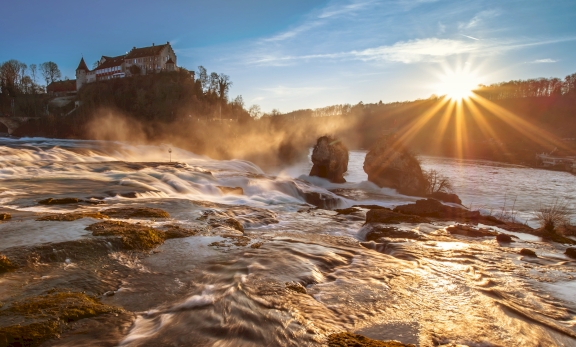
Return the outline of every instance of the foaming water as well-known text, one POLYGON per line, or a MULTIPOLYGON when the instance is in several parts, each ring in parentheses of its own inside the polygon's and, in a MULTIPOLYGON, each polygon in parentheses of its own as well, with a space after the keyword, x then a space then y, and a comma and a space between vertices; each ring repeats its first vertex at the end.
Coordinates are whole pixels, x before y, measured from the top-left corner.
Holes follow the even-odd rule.
MULTIPOLYGON (((366 210, 342 216, 330 209, 368 204, 391 207, 417 200, 367 182, 362 166, 365 152, 351 151, 347 183, 336 184, 308 175, 310 163, 282 170, 264 169, 243 160, 217 161, 172 147, 172 163, 168 161, 168 146, 148 146, 114 142, 37 139, 0 139, 0 203, 13 214, 13 221, 0 223, 1 251, 9 255, 32 254, 43 266, 34 267, 32 280, 25 278, 25 271, 0 276, 0 301, 5 302, 25 289, 35 293, 58 286, 79 286, 84 290, 103 293, 99 298, 106 304, 120 306, 134 314, 128 327, 114 336, 112 345, 131 346, 322 346, 331 332, 354 331, 375 339, 393 339, 428 347, 449 344, 476 346, 576 346, 573 293, 576 264, 563 253, 567 246, 547 243, 532 235, 513 233, 514 243, 501 244, 492 238, 472 238, 451 235, 445 230, 451 223, 398 224, 393 227, 415 236, 419 239, 383 238, 367 241, 369 227, 364 225, 366 210), (37 221, 36 217, 56 212, 100 211, 106 208, 143 206, 163 209, 171 214, 169 219, 132 218, 119 220, 161 228, 176 225, 194 230, 193 236, 167 240, 147 255, 119 251, 112 243, 94 236, 84 228, 98 220, 90 218, 58 222, 37 221), (40 199, 70 197, 82 199, 75 205, 41 205, 40 199), (77 254, 95 252, 97 261, 81 262, 77 254), (520 256, 521 248, 534 249, 538 257, 520 256), (228 228, 224 222, 233 218, 242 228, 228 228), (107 258, 96 252, 104 248, 107 258)), ((482 201, 485 207, 503 202, 493 197, 498 190, 493 180, 484 180, 487 171, 494 170, 500 175, 528 181, 536 178, 525 173, 526 168, 501 166, 492 163, 452 162, 439 158, 423 158, 424 168, 437 168, 453 180, 455 189, 466 205, 491 194, 482 201)), ((50 345, 85 345, 100 341, 101 337, 77 335, 56 340, 50 345)), ((530 214, 530 200, 519 193, 516 208, 530 214)), ((572 182, 568 176, 552 172, 550 177, 561 177, 560 186, 572 182)), ((117 323, 103 324, 97 331, 113 331, 117 323)), ((545 192, 531 186, 532 192, 545 192)))

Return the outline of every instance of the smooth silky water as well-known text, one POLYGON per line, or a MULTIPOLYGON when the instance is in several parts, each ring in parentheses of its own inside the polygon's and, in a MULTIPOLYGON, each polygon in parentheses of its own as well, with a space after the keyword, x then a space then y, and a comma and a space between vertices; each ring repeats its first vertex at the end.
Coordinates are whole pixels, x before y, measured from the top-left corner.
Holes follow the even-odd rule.
MULTIPOLYGON (((335 184, 309 176, 310 162, 288 168, 267 168, 265 172, 249 161, 217 161, 173 147, 172 160, 177 163, 168 163, 168 146, 143 146, 112 142, 37 139, 1 139, 0 144, 0 207, 13 215, 13 220, 0 223, 0 254, 25 247, 52 247, 57 255, 63 244, 96 238, 83 228, 97 220, 86 218, 70 222, 47 222, 34 220, 40 214, 135 206, 157 207, 170 212, 170 220, 129 220, 159 226, 172 223, 191 228, 203 227, 198 219, 209 210, 235 216, 244 226, 244 235, 229 235, 225 230, 205 228, 195 236, 168 240, 145 257, 125 252, 112 252, 99 264, 76 263, 73 257, 63 254, 55 264, 34 267, 32 275, 19 271, 0 276, 0 302, 25 293, 36 294, 57 286, 96 293, 113 292, 114 296, 101 296, 103 302, 135 313, 122 332, 100 335, 121 346, 320 346, 331 332, 350 331, 381 340, 395 339, 421 346, 455 343, 471 346, 576 346, 575 262, 564 255, 565 245, 546 243, 531 235, 521 234, 511 244, 499 244, 492 238, 451 237, 444 229, 452 223, 431 223, 398 226, 417 230, 426 237, 422 241, 398 240, 384 244, 363 241, 361 232, 365 214, 341 215, 305 204, 305 194, 318 193, 327 198, 334 209, 370 203, 390 207, 417 200, 368 183, 362 169, 364 151, 351 151, 347 183, 335 184), (103 201, 104 205, 39 205, 37 201, 50 197, 73 197, 103 201), (242 187, 244 195, 224 194, 219 187, 242 187), (518 252, 522 247, 535 250, 539 258, 521 257, 518 252), (289 289, 298 282, 306 291, 289 289)), ((562 197, 574 209, 576 180, 573 175, 494 163, 422 157, 423 168, 436 169, 450 178, 464 205, 484 211, 517 210, 516 218, 534 224, 533 213, 538 206, 562 197)), ((99 337, 65 336, 47 345, 99 345, 99 337)), ((113 323, 105 323, 97 328, 105 332, 117 329, 113 323)))

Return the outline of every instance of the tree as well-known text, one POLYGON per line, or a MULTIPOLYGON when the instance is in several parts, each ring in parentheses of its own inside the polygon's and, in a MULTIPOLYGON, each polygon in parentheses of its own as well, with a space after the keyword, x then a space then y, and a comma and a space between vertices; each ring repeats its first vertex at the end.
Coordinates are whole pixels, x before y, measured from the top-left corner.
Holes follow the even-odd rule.
POLYGON ((22 80, 25 75, 25 70, 27 69, 27 65, 23 63, 13 59, 0 64, 0 86, 2 90, 2 93, 5 93, 11 96, 14 96, 20 92, 22 87, 22 80))
POLYGON ((216 93, 218 89, 219 81, 219 77, 217 73, 216 72, 212 72, 209 77, 209 91, 213 93, 216 93))
POLYGON ((203 93, 204 92, 205 94, 207 92, 209 87, 207 71, 206 70, 203 66, 198 66, 198 80, 200 81, 203 93))
POLYGON ((50 61, 41 64, 40 69, 44 78, 46 81, 46 86, 55 81, 58 81, 61 77, 61 73, 56 63, 50 61))
POLYGON ((224 100, 227 99, 229 89, 232 84, 232 81, 231 81, 229 76, 222 73, 218 76, 217 83, 217 89, 219 97, 224 100))
POLYGON ((36 84, 37 66, 36 64, 31 64, 29 67, 31 75, 31 78, 34 84, 35 82, 36 84))
POLYGON ((432 169, 424 172, 424 176, 427 181, 427 193, 430 194, 442 192, 446 193, 452 190, 452 185, 448 178, 436 170, 432 169))
POLYGON ((255 104, 249 108, 248 112, 251 118, 256 119, 262 116, 262 113, 261 108, 259 105, 255 104))

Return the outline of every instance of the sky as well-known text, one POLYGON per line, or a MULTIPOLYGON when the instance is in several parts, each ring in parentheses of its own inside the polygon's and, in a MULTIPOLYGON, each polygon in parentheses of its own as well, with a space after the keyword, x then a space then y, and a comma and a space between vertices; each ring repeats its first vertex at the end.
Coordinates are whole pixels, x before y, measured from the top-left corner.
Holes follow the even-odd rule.
POLYGON ((56 62, 64 75, 73 80, 81 56, 90 66, 103 55, 112 56, 124 54, 132 48, 170 42, 176 53, 178 65, 196 71, 200 64, 208 70, 229 75, 233 83, 229 97, 242 96, 247 108, 256 103, 266 112, 277 109, 283 112, 329 105, 405 101, 441 95, 448 76, 457 75, 475 85, 542 77, 563 77, 576 72, 576 0, 362 0, 220 0, 204 1, 96 0, 89 2, 70 0, 35 1, 20 0, 3 3, 0 25, 0 63, 14 58, 29 65, 50 61, 56 62))

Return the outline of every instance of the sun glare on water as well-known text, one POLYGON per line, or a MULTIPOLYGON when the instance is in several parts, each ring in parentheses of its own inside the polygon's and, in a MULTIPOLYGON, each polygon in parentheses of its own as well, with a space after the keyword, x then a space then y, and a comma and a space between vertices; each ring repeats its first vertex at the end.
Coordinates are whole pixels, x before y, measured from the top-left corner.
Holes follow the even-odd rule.
POLYGON ((469 98, 472 94, 472 91, 478 87, 478 78, 471 72, 464 69, 457 70, 447 70, 440 78, 440 82, 437 87, 439 95, 445 95, 449 98, 456 101, 469 98))

